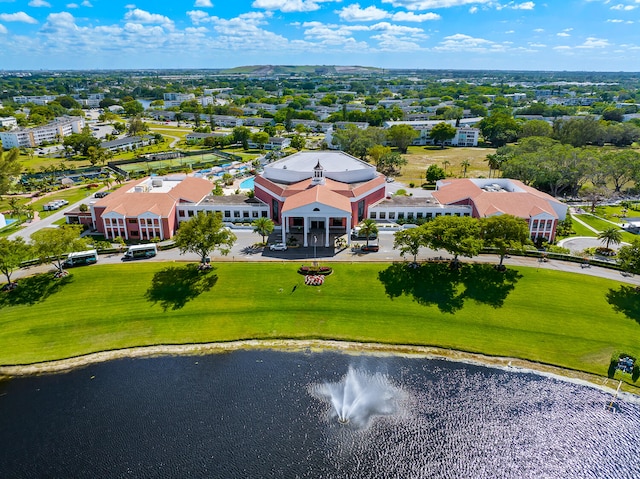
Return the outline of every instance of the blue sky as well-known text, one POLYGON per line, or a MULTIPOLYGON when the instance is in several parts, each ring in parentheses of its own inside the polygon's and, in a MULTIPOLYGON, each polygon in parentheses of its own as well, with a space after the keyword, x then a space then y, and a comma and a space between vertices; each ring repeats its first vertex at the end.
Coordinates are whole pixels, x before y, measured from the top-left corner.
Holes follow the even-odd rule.
POLYGON ((224 68, 244 65, 279 64, 359 65, 387 68, 640 71, 640 0, 549 0, 545 1, 438 0, 145 0, 128 3, 115 0, 0 0, 0 69, 61 69, 224 68))

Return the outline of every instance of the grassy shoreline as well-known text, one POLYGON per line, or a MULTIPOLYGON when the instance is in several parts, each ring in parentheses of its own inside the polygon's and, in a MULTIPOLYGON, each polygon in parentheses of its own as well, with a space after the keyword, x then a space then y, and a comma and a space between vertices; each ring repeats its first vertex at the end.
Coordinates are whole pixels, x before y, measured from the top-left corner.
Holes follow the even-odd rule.
POLYGON ((211 273, 202 275, 191 265, 171 263, 138 263, 122 265, 100 265, 75 269, 65 281, 53 282, 46 274, 24 279, 22 296, 3 295, 0 305, 0 365, 6 366, 35 364, 68 358, 81 358, 92 353, 171 344, 181 346, 256 340, 271 341, 325 340, 359 344, 379 343, 384 348, 435 347, 445 351, 464 351, 496 358, 507 357, 606 377, 612 353, 619 351, 640 356, 640 346, 635 339, 640 331, 640 317, 633 310, 632 288, 616 281, 564 272, 518 267, 499 274, 489 265, 465 264, 458 273, 443 265, 435 264, 412 270, 401 264, 331 264, 335 270, 322 287, 306 287, 295 263, 217 263, 211 273))

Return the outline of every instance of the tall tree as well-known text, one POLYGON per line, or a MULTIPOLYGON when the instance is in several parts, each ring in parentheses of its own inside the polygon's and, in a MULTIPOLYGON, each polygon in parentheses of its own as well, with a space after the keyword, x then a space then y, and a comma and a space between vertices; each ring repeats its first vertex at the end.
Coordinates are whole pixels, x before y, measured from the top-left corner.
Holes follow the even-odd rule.
POLYGON ((398 231, 394 234, 394 241, 393 248, 399 251, 401 256, 403 257, 407 254, 411 254, 413 257, 413 264, 417 263, 417 256, 421 247, 426 246, 424 235, 424 226, 398 231))
POLYGON ((499 268, 503 268, 503 261, 509 250, 514 249, 520 249, 529 241, 529 229, 525 220, 521 218, 505 214, 482 218, 480 219, 481 237, 484 242, 484 247, 495 247, 500 258, 499 268))
POLYGON ((390 127, 386 132, 390 142, 396 146, 401 153, 406 154, 409 146, 412 144, 413 140, 419 136, 419 132, 409 125, 407 124, 398 124, 390 127))
POLYGON ((452 126, 445 122, 441 122, 433 126, 433 127, 429 133, 429 135, 433 140, 436 145, 439 144, 443 150, 445 142, 450 140, 454 138, 457 132, 456 128, 452 126))
POLYGON ((630 245, 624 245, 618 250, 617 257, 618 262, 623 271, 632 274, 640 274, 640 238, 634 238, 630 245))
POLYGON ((181 223, 177 233, 174 238, 175 244, 179 249, 181 253, 192 252, 199 255, 203 263, 212 251, 218 249, 222 255, 227 255, 230 251, 237 238, 229 229, 225 227, 223 221, 221 213, 209 214, 202 212, 198 212, 197 215, 185 222, 181 223))
POLYGON ((478 254, 482 248, 483 244, 480 234, 480 224, 478 219, 470 217, 450 216, 438 216, 425 225, 425 241, 428 246, 433 249, 443 249, 454 255, 454 265, 458 265, 458 256, 472 257, 478 254))
POLYGON ((491 143, 495 147, 500 147, 505 145, 506 143, 516 141, 520 128, 520 124, 513 117, 510 112, 505 109, 500 108, 492 110, 491 115, 482 119, 478 125, 485 139, 491 143))
POLYGON ((33 254, 31 246, 25 242, 22 237, 18 237, 14 240, 10 240, 4 237, 0 239, 0 271, 6 276, 8 284, 11 284, 11 276, 14 270, 18 269, 23 262, 32 258, 33 254))
POLYGON ((63 273, 63 262, 66 258, 65 255, 71 252, 81 251, 87 248, 87 241, 79 237, 83 227, 79 225, 64 225, 58 228, 44 228, 38 231, 34 232, 31 236, 35 253, 40 258, 42 262, 49 261, 55 266, 59 273, 63 273))
POLYGON ((266 237, 273 232, 275 226, 273 221, 271 219, 264 217, 260 217, 252 222, 253 230, 256 233, 262 236, 262 244, 266 243, 266 237))

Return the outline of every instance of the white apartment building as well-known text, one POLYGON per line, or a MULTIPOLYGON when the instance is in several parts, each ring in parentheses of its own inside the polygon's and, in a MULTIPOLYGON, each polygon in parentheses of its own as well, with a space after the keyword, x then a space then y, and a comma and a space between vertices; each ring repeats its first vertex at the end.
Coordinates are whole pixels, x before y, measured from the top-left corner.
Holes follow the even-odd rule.
POLYGON ((39 96, 17 96, 13 97, 13 101, 18 104, 32 103, 36 105, 45 105, 51 101, 55 100, 56 96, 50 95, 43 95, 39 96))
MULTIPOLYGON (((431 129, 436 125, 443 122, 455 127, 456 121, 457 120, 419 120, 415 121, 388 121, 384 123, 384 128, 387 129, 394 125, 405 124, 409 125, 421 134, 413 141, 412 145, 416 146, 433 145, 434 141, 430 136, 431 129)), ((461 122, 460 126, 456 127, 456 135, 449 141, 444 143, 448 146, 461 146, 472 147, 477 146, 480 133, 480 129, 464 125, 461 122)))
POLYGON ((80 133, 85 124, 84 119, 80 117, 63 117, 54 119, 53 121, 46 125, 33 128, 16 128, 10 131, 0 132, 0 140, 4 149, 16 147, 35 147, 46 142, 60 142, 62 138, 73 133, 80 133))
POLYGON ((164 93, 164 103, 165 107, 181 106, 179 105, 186 101, 194 100, 196 96, 192 93, 179 93, 173 92, 171 93, 164 93))

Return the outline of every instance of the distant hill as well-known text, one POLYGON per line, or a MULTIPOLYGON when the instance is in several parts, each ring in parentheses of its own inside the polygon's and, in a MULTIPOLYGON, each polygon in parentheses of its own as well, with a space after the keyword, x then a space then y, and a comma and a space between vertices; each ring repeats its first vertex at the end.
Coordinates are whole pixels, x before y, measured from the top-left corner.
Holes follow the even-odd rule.
POLYGON ((380 68, 356 66, 338 66, 316 65, 256 65, 252 66, 242 66, 229 69, 222 69, 220 72, 224 74, 241 74, 264 75, 293 74, 346 74, 355 73, 353 74, 374 73, 382 70, 380 68))

